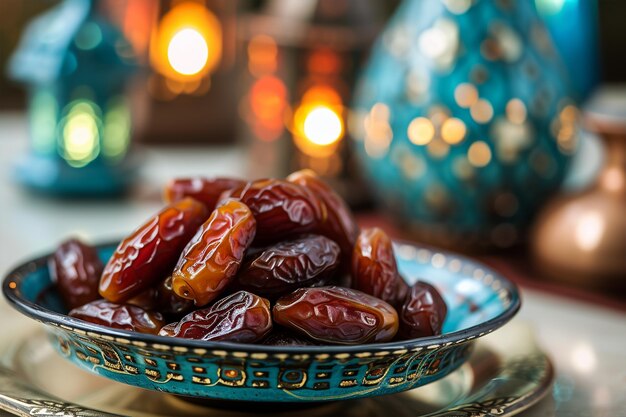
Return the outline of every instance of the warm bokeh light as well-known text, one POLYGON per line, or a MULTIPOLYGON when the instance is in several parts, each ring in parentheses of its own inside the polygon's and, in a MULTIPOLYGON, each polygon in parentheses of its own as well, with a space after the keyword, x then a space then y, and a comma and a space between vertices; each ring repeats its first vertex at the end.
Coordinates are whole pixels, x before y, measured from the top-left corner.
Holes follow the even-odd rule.
POLYGON ((66 117, 62 122, 63 154, 69 165, 76 167, 81 167, 86 165, 98 156, 100 150, 99 143, 99 127, 98 110, 94 104, 84 100, 78 100, 70 104, 69 111, 66 117))
POLYGON ((304 95, 294 114, 292 129, 296 146, 305 154, 314 157, 326 157, 334 153, 344 135, 345 128, 342 115, 343 109, 339 95, 330 87, 323 86, 310 88, 304 95))
POLYGON ((487 143, 480 141, 472 143, 468 151, 468 159, 471 165, 475 166, 480 168, 488 165, 492 157, 492 153, 487 143))
POLYGON ((478 91, 474 85, 467 83, 463 83, 458 85, 454 92, 455 100, 460 107, 465 108, 469 108, 473 105, 478 101, 479 97, 478 91))
POLYGON ((366 153, 373 158, 381 158, 387 154, 393 137, 393 132, 389 123, 391 114, 388 106, 383 103, 376 103, 371 109, 369 113, 363 120, 365 133, 364 144, 366 153))
POLYGON ((264 76, 254 82, 247 98, 247 104, 244 117, 252 126, 258 138, 265 141, 271 141, 277 139, 282 133, 284 129, 284 121, 285 115, 288 109, 288 93, 283 81, 276 77, 272 76, 264 76))
POLYGON ((447 143, 452 145, 460 143, 465 137, 467 129, 463 121, 457 118, 450 118, 445 121, 441 127, 441 136, 443 140, 447 143))
MULTIPOLYGON (((152 63, 156 70, 166 77, 178 82, 200 85, 197 81, 213 72, 221 60, 222 52, 222 28, 220 23, 212 12, 201 4, 188 1, 176 4, 161 20, 151 42, 150 54, 152 63)), ((191 93, 188 89, 181 89, 182 92, 191 93)))
POLYGON ((258 77, 275 72, 278 64, 278 48, 274 39, 270 36, 262 34, 255 36, 251 39, 247 49, 248 55, 248 67, 251 74, 258 77))
POLYGON ((174 35, 170 41, 168 48, 168 60, 173 69, 179 73, 185 75, 192 75, 202 71, 208 60, 208 47, 206 41, 197 30, 191 28, 187 28, 181 30, 174 35))
POLYGON ((418 117, 411 121, 408 127, 407 133, 409 140, 413 143, 417 145, 426 145, 434 138, 435 134, 435 129, 431 121, 424 117, 418 117))
POLYGON ((304 121, 304 133, 307 138, 314 143, 322 146, 329 145, 337 141, 341 136, 343 132, 343 123, 340 116, 329 107, 319 106, 314 108, 309 112, 304 121))
POLYGON ((604 234, 606 226, 604 219, 601 213, 594 211, 589 211, 581 216, 575 230, 575 240, 578 247, 584 251, 591 251, 597 248, 604 234))

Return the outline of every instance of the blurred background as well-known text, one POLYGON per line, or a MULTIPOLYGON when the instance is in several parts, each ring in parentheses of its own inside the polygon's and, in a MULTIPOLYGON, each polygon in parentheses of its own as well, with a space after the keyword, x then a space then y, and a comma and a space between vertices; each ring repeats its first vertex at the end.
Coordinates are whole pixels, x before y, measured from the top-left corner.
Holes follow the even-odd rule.
MULTIPOLYGON (((280 177, 300 168, 312 168, 332 184, 367 223, 385 222, 396 236, 493 258, 507 265, 519 263, 521 275, 538 284, 559 281, 569 286, 620 295, 626 269, 624 198, 624 89, 618 85, 626 80, 625 37, 620 25, 626 6, 619 0, 535 0, 513 1, 436 0, 420 1, 280 0, 252 1, 198 0, 4 0, 0 5, 0 143, 3 201, 11 201, 2 232, 13 230, 16 216, 31 224, 24 207, 44 207, 31 215, 44 222, 78 208, 84 217, 115 224, 120 234, 129 227, 126 219, 100 213, 105 206, 127 213, 128 207, 158 204, 161 187, 171 176, 230 175, 245 177, 280 177)), ((53 239, 82 230, 74 223, 53 239)))
MULTIPOLYGON (((362 226, 383 226, 392 236, 430 247, 456 250, 481 260, 523 286, 525 298, 521 317, 532 322, 545 346, 554 355, 559 374, 552 397, 564 415, 617 415, 624 410, 623 377, 614 365, 623 361, 623 333, 610 331, 607 323, 622 324, 626 307, 626 57, 626 2, 619 0, 0 0, 0 273, 38 253, 46 253, 72 234, 93 243, 120 239, 162 206, 162 188, 170 178, 199 176, 282 177, 297 169, 312 168, 348 200, 362 226)), ((2 301, 0 316, 15 318, 2 301)))

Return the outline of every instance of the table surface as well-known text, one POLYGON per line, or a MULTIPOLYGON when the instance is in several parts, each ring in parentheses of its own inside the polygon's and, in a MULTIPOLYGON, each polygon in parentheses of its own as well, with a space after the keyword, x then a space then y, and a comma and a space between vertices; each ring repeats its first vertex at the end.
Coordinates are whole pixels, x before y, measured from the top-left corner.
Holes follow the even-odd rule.
MULTIPOLYGON (((145 149, 140 188, 129 197, 121 200, 64 200, 44 197, 26 192, 11 180, 11 167, 17 157, 27 150, 27 131, 25 118, 19 114, 0 114, 0 203, 3 211, 0 219, 0 275, 4 275, 14 265, 37 254, 48 252, 64 238, 74 235, 93 242, 117 239, 132 229, 160 207, 160 188, 171 177, 197 174, 208 175, 242 175, 246 170, 247 155, 245 149, 233 147, 223 148, 157 147, 145 149)), ((532 326, 541 345, 554 361, 557 371, 557 376, 552 395, 542 401, 539 405, 524 412, 521 416, 563 416, 626 417, 626 314, 597 304, 587 303, 522 287, 523 305, 518 317, 532 326)), ((1 297, 0 302, 0 327, 6 329, 26 325, 29 320, 12 310, 1 297)))

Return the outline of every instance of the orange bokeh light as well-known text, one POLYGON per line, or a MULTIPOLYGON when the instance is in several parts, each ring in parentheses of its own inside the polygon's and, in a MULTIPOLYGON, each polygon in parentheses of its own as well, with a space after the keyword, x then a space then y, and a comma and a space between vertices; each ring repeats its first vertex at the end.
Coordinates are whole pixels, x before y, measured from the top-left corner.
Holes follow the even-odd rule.
POLYGON ((288 109, 288 92, 283 82, 279 79, 273 76, 266 76, 256 80, 249 92, 249 103, 251 114, 253 118, 252 122, 255 132, 260 139, 268 141, 276 139, 282 133, 284 126, 284 118, 285 114, 288 109))
POLYGON ((201 4, 188 1, 176 4, 161 20, 155 32, 151 43, 150 54, 152 64, 157 71, 163 75, 178 82, 196 81, 213 72, 221 60, 222 52, 222 27, 215 15, 208 9, 201 4))
POLYGON ((302 98, 301 102, 294 113, 293 122, 291 129, 294 136, 294 143, 303 153, 312 157, 323 158, 332 155, 337 149, 344 135, 345 129, 343 118, 343 108, 341 98, 335 90, 327 86, 315 86, 306 91, 302 98))
POLYGON ((278 48, 274 39, 267 35, 257 35, 252 38, 248 46, 248 65, 250 73, 255 76, 259 77, 266 74, 270 74, 276 71, 278 63, 278 48))

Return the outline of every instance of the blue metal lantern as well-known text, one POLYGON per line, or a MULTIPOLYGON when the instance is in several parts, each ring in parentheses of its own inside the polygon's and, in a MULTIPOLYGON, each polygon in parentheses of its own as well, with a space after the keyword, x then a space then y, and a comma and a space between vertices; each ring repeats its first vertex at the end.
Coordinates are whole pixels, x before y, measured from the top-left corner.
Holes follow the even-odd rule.
POLYGON ((12 57, 9 66, 9 76, 28 85, 29 95, 30 153, 18 163, 17 172, 19 181, 33 188, 59 194, 111 194, 123 190, 133 177, 134 170, 129 155, 132 121, 126 89, 129 78, 137 68, 132 49, 116 26, 96 14, 95 4, 89 0, 67 0, 32 21, 23 34, 20 45, 12 57))
POLYGON ((547 31, 532 0, 404 0, 374 48, 370 61, 358 84, 351 128, 364 170, 373 184, 379 200, 418 237, 446 245, 468 245, 483 244, 509 246, 517 241, 537 209, 560 185, 576 141, 576 109, 567 97, 566 78, 547 31))

